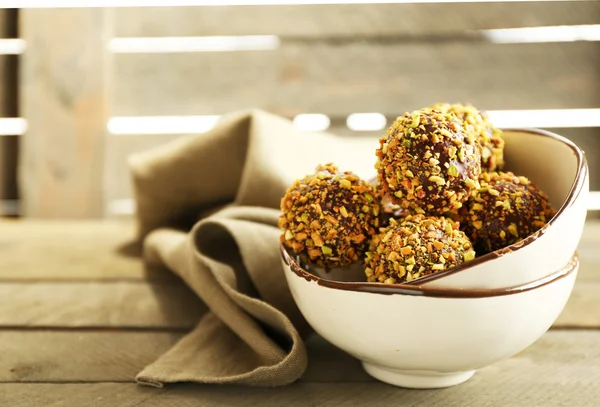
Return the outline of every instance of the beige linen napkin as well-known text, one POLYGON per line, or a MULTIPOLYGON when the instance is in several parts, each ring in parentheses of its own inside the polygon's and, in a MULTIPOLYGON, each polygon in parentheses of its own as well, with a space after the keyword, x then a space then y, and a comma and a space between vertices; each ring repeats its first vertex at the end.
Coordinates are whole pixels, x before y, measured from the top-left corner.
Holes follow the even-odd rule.
POLYGON ((367 179, 373 177, 376 142, 375 138, 342 138, 324 133, 300 132, 287 120, 262 111, 254 110, 231 113, 223 117, 214 129, 204 134, 180 139, 159 148, 132 156, 130 162, 138 211, 139 237, 144 241, 144 260, 150 264, 165 266, 181 277, 208 307, 209 311, 200 320, 197 326, 165 354, 137 375, 137 383, 161 387, 172 382, 234 383, 261 386, 278 386, 290 383, 301 377, 307 365, 306 351, 301 337, 310 330, 295 305, 286 283, 279 255, 279 231, 277 227, 280 199, 293 180, 313 171, 319 163, 334 162, 343 170, 350 170, 367 179))

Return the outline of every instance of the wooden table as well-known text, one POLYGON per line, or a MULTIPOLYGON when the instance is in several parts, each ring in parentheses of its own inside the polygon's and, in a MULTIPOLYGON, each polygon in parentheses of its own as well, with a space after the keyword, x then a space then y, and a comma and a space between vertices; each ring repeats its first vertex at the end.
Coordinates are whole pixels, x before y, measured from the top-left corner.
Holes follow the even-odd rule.
POLYGON ((530 348, 512 358, 481 370, 467 383, 444 390, 406 390, 376 382, 362 371, 357 361, 315 336, 309 342, 309 368, 301 382, 282 388, 266 389, 205 385, 173 385, 162 389, 146 388, 132 383, 136 373, 168 349, 196 323, 201 307, 192 292, 166 270, 145 270, 136 254, 140 249, 130 244, 134 228, 127 222, 0 221, 0 402, 1 406, 205 406, 234 405, 247 406, 378 405, 459 407, 474 406, 600 406, 600 241, 600 221, 588 221, 580 246, 581 268, 573 294, 565 310, 551 331, 530 348))

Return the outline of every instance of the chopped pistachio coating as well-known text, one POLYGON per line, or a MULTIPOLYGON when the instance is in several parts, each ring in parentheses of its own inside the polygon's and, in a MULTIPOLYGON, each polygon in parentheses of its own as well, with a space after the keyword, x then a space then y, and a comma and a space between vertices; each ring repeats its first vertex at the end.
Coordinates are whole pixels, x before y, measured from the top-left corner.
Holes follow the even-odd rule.
POLYGON ((444 217, 436 217, 417 214, 408 216, 398 221, 391 217, 389 226, 380 229, 381 233, 373 237, 365 261, 365 271, 368 281, 392 284, 411 281, 427 275, 443 271, 475 258, 475 252, 469 239, 459 228, 459 223, 444 217))
POLYGON ((426 108, 398 117, 380 140, 380 146, 376 151, 377 159, 375 167, 378 174, 378 180, 384 192, 388 194, 394 202, 411 212, 432 215, 442 215, 446 212, 458 210, 468 198, 470 194, 479 187, 478 178, 481 172, 481 163, 480 148, 473 131, 468 131, 453 114, 426 108))
POLYGON ((549 206, 547 195, 525 177, 516 175, 511 172, 491 172, 482 174, 480 178, 481 188, 476 192, 459 212, 459 216, 462 230, 470 237, 477 251, 481 255, 516 243, 529 236, 544 226, 557 212, 549 206))
POLYGON ((453 104, 445 103, 440 103, 429 106, 445 113, 452 113, 461 121, 465 127, 471 126, 481 147, 481 165, 482 171, 492 171, 501 170, 504 166, 504 141, 502 137, 502 131, 493 125, 485 112, 479 110, 470 104, 463 104, 457 103, 453 104))
POLYGON ((281 242, 295 253, 302 256, 308 263, 330 268, 347 266, 360 260, 368 247, 369 238, 374 235, 379 225, 380 207, 379 200, 375 198, 374 186, 363 180, 351 172, 340 172, 335 165, 329 163, 317 167, 315 173, 298 180, 287 190, 281 201, 281 214, 278 225, 282 231, 281 242))

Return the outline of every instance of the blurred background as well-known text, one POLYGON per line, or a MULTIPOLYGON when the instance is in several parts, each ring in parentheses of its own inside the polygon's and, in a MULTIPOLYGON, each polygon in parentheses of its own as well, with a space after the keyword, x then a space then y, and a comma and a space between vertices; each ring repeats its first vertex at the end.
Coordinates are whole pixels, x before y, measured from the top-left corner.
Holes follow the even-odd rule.
MULTIPOLYGON (((290 118, 302 130, 325 130, 344 137, 379 137, 398 114, 437 102, 469 102, 488 112, 494 122, 502 128, 539 127, 564 135, 582 147, 589 157, 591 191, 600 191, 600 1, 521 1, 517 2, 457 3, 342 4, 157 7, 2 9, 0 13, 0 216, 15 217, 64 218, 103 218, 131 216, 135 210, 127 164, 127 155, 152 148, 189 134, 198 134, 211 128, 219 116, 236 109, 259 108, 290 118)), ((597 216, 600 205, 600 192, 590 194, 590 216, 597 216)))

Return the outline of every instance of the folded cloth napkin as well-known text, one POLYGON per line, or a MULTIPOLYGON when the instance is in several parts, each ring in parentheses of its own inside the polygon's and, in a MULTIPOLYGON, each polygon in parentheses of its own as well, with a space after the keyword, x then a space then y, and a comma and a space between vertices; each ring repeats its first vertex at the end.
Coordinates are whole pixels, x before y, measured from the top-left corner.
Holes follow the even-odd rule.
POLYGON ((330 134, 298 131, 289 120, 258 110, 249 110, 226 114, 212 130, 204 134, 182 138, 158 148, 131 156, 129 164, 133 179, 140 239, 144 245, 144 259, 148 264, 166 267, 181 277, 208 307, 209 312, 202 316, 197 326, 171 349, 137 375, 137 383, 159 387, 172 382, 233 383, 260 386, 281 386, 301 378, 307 364, 306 352, 302 339, 310 330, 296 307, 286 282, 280 258, 278 221, 280 199, 294 180, 314 171, 318 164, 333 162, 343 170, 351 170, 365 178, 373 177, 376 138, 337 137, 330 134))

